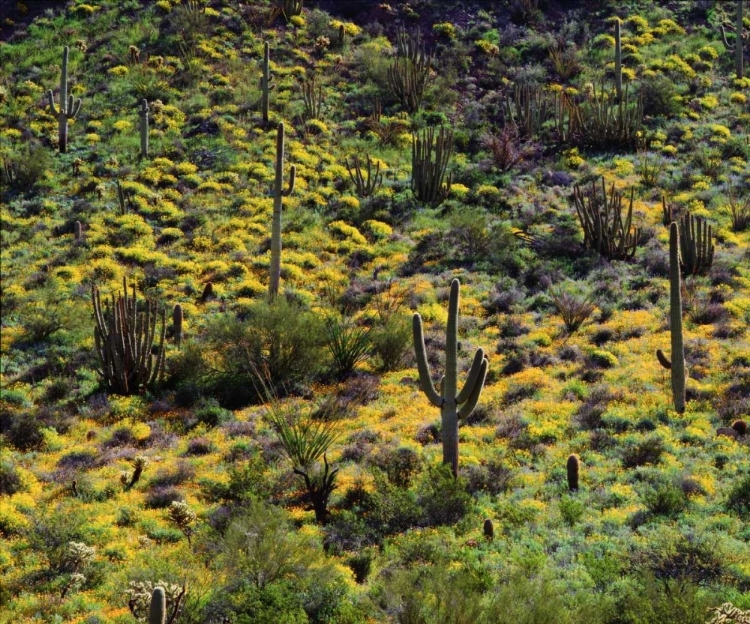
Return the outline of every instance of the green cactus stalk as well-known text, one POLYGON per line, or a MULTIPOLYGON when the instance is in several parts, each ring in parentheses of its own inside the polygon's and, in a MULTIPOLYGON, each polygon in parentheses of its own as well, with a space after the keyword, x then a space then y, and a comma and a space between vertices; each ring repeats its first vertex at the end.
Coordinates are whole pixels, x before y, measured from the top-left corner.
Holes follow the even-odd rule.
POLYGON ((183 310, 181 304, 175 304, 173 311, 173 324, 175 344, 176 344, 178 348, 180 347, 182 338, 183 322, 183 310))
POLYGON ((72 95, 68 95, 68 70, 69 46, 64 47, 60 84, 60 104, 59 109, 55 106, 53 94, 51 88, 47 93, 49 107, 52 113, 58 117, 58 121, 59 153, 67 153, 68 125, 68 120, 76 118, 80 110, 81 104, 81 98, 75 99, 72 95))
POLYGON ((483 527, 483 533, 486 540, 490 542, 494 540, 494 527, 493 523, 491 519, 485 519, 483 527))
POLYGON ((744 75, 744 62, 743 27, 743 0, 737 0, 735 18, 735 45, 731 46, 726 37, 726 33, 723 25, 720 26, 723 42, 727 49, 734 52, 735 56, 735 69, 737 79, 742 79, 744 75))
POLYGON ((123 189, 119 180, 116 180, 116 195, 118 207, 121 216, 127 214, 127 200, 124 189, 123 189))
POLYGON ((281 224, 283 201, 283 197, 288 197, 294 190, 296 175, 296 168, 293 164, 290 169, 290 175, 289 184, 286 190, 282 189, 283 183, 284 139, 284 123, 279 123, 277 129, 277 138, 275 172, 275 179, 273 191, 274 202, 271 243, 271 256, 269 290, 269 296, 271 300, 278 294, 281 269, 281 224))
POLYGON ((580 460, 575 454, 571 454, 568 458, 567 463, 567 477, 568 487, 571 492, 576 492, 579 488, 580 460))
POLYGON ((74 232, 75 240, 77 241, 81 241, 83 237, 83 232, 82 225, 80 221, 75 221, 74 226, 74 232))
POLYGON ((615 22, 615 83, 617 102, 622 101, 622 61, 621 38, 621 23, 618 18, 615 22))
POLYGON ((269 93, 276 86, 272 84, 273 76, 272 78, 270 71, 270 51, 269 42, 264 42, 264 57, 262 67, 262 72, 260 84, 262 93, 261 96, 261 103, 262 119, 264 124, 269 123, 269 93))
POLYGON ((166 596, 164 588, 160 587, 156 587, 153 591, 152 597, 149 610, 148 624, 166 624, 166 596))
POLYGON ((704 274, 711 268, 714 252, 714 246, 712 240, 712 227, 705 218, 695 217, 687 213, 680 218, 680 266, 684 275, 695 275, 704 274))
POLYGON ((205 302, 209 300, 214 298, 214 288, 212 282, 207 282, 204 287, 201 297, 201 302, 205 302))
POLYGON ((340 47, 344 47, 346 40, 346 33, 345 28, 343 24, 342 23, 339 27, 338 32, 338 43, 340 47))
POLYGON ((95 331, 95 344, 101 367, 99 372, 111 392, 122 395, 138 394, 147 388, 152 389, 162 380, 164 369, 164 340, 166 331, 165 314, 164 308, 158 314, 156 303, 147 300, 139 309, 134 284, 132 288, 132 297, 128 296, 126 281, 123 277, 123 293, 116 299, 112 296, 111 301, 103 310, 98 289, 92 284, 92 300, 96 324, 95 331), (155 350, 157 316, 161 318, 161 329, 158 342, 155 350))
POLYGON ((149 145, 149 111, 150 111, 147 100, 143 99, 139 110, 140 124, 140 135, 141 157, 146 158, 148 157, 149 145))
POLYGON ((369 154, 366 154, 367 166, 367 173, 365 177, 362 169, 359 157, 355 155, 353 158, 353 163, 351 166, 347 158, 345 161, 350 177, 356 188, 357 195, 361 197, 368 197, 372 195, 382 183, 383 179, 383 175, 380 171, 380 160, 376 163, 374 175, 372 171, 372 160, 369 154))
POLYGON ((657 357, 662 366, 671 371, 671 381, 674 405, 677 413, 681 414, 685 412, 686 394, 686 371, 683 339, 682 318, 681 281, 679 249, 680 251, 679 230, 676 222, 671 222, 670 227, 670 323, 671 345, 671 360, 661 350, 657 350, 657 357))
POLYGON ((416 312, 413 317, 413 336, 418 370, 421 388, 431 403, 441 409, 443 456, 443 463, 450 465, 454 476, 458 476, 458 435, 459 419, 468 417, 477 405, 488 369, 488 360, 482 347, 477 350, 466 381, 461 391, 457 393, 457 327, 460 283, 457 278, 451 282, 446 337, 446 354, 445 373, 440 382, 440 393, 435 390, 431 378, 424 340, 421 316, 416 312))
POLYGON ((412 171, 411 188, 416 198, 434 208, 440 205, 449 195, 451 188, 452 178, 451 174, 446 175, 453 147, 453 132, 441 126, 439 133, 436 137, 434 127, 427 128, 421 135, 413 135, 412 156, 412 171))

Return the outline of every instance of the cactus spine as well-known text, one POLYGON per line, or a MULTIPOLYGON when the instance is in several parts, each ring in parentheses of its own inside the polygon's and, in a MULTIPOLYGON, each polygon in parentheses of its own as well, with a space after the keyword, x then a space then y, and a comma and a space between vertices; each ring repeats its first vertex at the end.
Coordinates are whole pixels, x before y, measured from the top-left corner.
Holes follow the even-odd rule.
POLYGON ((657 350, 657 357, 660 363, 671 372, 671 381, 674 405, 677 413, 681 414, 685 412, 686 392, 686 371, 684 353, 682 320, 681 280, 679 250, 680 246, 679 239, 679 230, 676 222, 671 222, 670 227, 670 317, 671 351, 671 361, 661 350, 657 350))
POLYGON ((181 304, 175 304, 173 311, 173 323, 174 335, 175 343, 179 348, 181 344, 183 327, 183 310, 181 304))
POLYGON ((272 227, 269 295, 272 300, 278 293, 280 278, 281 252, 281 224, 283 197, 291 195, 294 189, 296 174, 296 168, 293 164, 290 169, 290 176, 288 188, 283 190, 284 132, 284 123, 279 123, 277 129, 277 139, 274 188, 273 193, 274 202, 272 227))
POLYGON ((458 278, 451 282, 446 337, 446 354, 445 373, 440 382, 440 394, 435 390, 431 378, 424 340, 421 316, 416 312, 413 317, 413 337, 421 388, 431 403, 441 409, 443 453, 443 463, 450 465, 454 476, 458 475, 458 429, 459 419, 468 417, 474 409, 479 399, 488 369, 488 361, 482 348, 477 350, 466 381, 461 391, 457 393, 457 325, 460 284, 458 278))
POLYGON ((261 87, 262 92, 261 97, 262 120, 266 125, 269 121, 269 93, 275 86, 271 84, 272 78, 270 71, 270 53, 269 42, 264 42, 264 57, 262 66, 261 87))
POLYGON ((81 104, 81 98, 75 99, 72 95, 68 95, 68 78, 67 73, 68 69, 69 47, 65 45, 63 55, 63 60, 61 72, 60 89, 60 104, 59 109, 55 106, 53 94, 51 89, 47 91, 48 100, 48 104, 52 113, 58 117, 58 121, 59 153, 67 153, 68 121, 76 118, 80 110, 81 104))
POLYGON ((141 156, 143 158, 147 158, 149 149, 149 111, 150 111, 147 100, 143 99, 139 110, 140 122, 140 134, 141 156))
POLYGON ((166 597, 164 588, 160 587, 156 587, 153 591, 149 612, 148 624, 166 624, 166 597))
POLYGON ((567 475, 568 487, 571 492, 578 491, 579 487, 580 461, 578 457, 574 454, 571 454, 567 461, 567 475))
POLYGON ((618 18, 615 23, 615 78, 616 96, 618 102, 622 101, 622 62, 621 39, 621 23, 618 18))

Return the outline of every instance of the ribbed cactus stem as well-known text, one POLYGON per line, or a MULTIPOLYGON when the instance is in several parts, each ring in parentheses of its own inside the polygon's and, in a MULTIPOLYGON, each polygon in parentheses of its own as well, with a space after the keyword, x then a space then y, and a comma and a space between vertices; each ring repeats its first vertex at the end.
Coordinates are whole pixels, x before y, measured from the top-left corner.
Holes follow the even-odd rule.
POLYGON ((460 392, 457 393, 457 325, 460 284, 455 278, 451 284, 446 335, 446 356, 445 373, 440 382, 440 392, 436 391, 432 382, 426 351, 421 317, 417 312, 413 318, 413 335, 420 385, 429 401, 441 410, 443 453, 443 463, 450 465, 455 477, 458 473, 458 433, 459 419, 468 417, 477 405, 487 373, 488 361, 482 348, 477 349, 467 380, 460 392))
POLYGON ((143 99, 139 110, 140 122, 140 135, 141 157, 146 158, 148 157, 149 145, 149 111, 150 111, 147 100, 143 99))
POLYGON ((82 225, 80 221, 75 221, 74 226, 74 230, 75 240, 78 241, 82 240, 82 225))
POLYGON ((288 189, 283 190, 283 169, 285 140, 284 135, 284 123, 279 123, 277 129, 276 161, 275 166, 275 177, 273 193, 274 200, 271 245, 271 259, 269 289, 269 295, 272 300, 278 293, 281 268, 281 223, 283 203, 283 196, 289 196, 293 192, 296 178, 296 167, 291 165, 288 189))
POLYGON ((173 324, 175 344, 180 347, 182 338, 183 324, 183 310, 181 304, 175 304, 173 311, 173 324))
POLYGON ((261 86, 261 102, 262 118, 263 122, 267 124, 269 121, 269 93, 272 88, 271 81, 272 78, 270 72, 270 51, 269 42, 264 42, 264 55, 262 67, 261 86))
POLYGON ((673 222, 670 226, 670 322, 671 344, 671 381, 675 410, 681 414, 685 412, 686 392, 686 381, 683 338, 682 317, 681 282, 679 255, 679 232, 677 223, 673 222))
POLYGON ((569 456, 567 463, 567 475, 568 487, 571 492, 578 491, 579 487, 580 459, 574 454, 569 456))
POLYGON ((618 102, 622 101, 622 62, 621 39, 621 23, 618 18, 615 22, 615 83, 617 100, 618 102))
POLYGON ((149 612, 148 624, 166 624, 166 596, 164 588, 160 587, 156 587, 153 591, 149 612))
POLYGON ((59 108, 55 107, 53 92, 49 89, 47 93, 48 99, 48 104, 52 113, 58 117, 58 127, 59 149, 59 153, 66 153, 67 149, 68 121, 76 117, 81 107, 81 99, 75 99, 72 95, 68 96, 68 70, 69 46, 64 47, 60 84, 60 104, 59 108))

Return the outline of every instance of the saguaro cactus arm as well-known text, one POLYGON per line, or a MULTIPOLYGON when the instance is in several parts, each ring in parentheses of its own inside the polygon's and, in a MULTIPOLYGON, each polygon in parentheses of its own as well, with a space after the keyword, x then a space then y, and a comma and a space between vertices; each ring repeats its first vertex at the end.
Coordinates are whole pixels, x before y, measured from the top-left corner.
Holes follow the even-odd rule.
POLYGON ((443 397, 435 389, 431 379, 429 367, 426 356, 426 350, 423 335, 423 328, 421 316, 416 312, 413 317, 413 333, 416 357, 420 383, 421 388, 431 403, 437 407, 442 407, 443 403, 443 397))

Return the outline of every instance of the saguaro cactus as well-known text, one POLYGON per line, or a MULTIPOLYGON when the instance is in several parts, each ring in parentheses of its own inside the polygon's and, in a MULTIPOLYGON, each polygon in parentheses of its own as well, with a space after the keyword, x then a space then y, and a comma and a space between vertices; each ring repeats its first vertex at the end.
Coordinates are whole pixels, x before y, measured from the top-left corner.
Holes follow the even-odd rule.
POLYGON ((578 457, 574 454, 569 456, 567 463, 567 475, 568 487, 571 492, 578 491, 579 487, 580 461, 578 457))
POLYGON ((479 399, 488 369, 488 361, 482 348, 477 350, 466 381, 461 391, 457 393, 457 325, 460 284, 458 278, 451 282, 446 337, 446 354, 445 373, 440 382, 440 394, 436 391, 432 383, 423 334, 422 317, 416 312, 413 317, 413 337, 421 388, 431 403, 441 409, 443 456, 443 463, 450 465, 454 476, 458 475, 458 431, 459 419, 468 417, 474 409, 479 399))
POLYGON ((272 77, 270 73, 270 53, 269 42, 264 42, 264 57, 262 67, 262 72, 260 84, 262 93, 261 96, 261 109, 263 122, 267 124, 269 121, 269 92, 276 86, 272 84, 272 77))
POLYGON ((63 55, 63 60, 61 72, 60 89, 60 104, 59 109, 55 106, 53 94, 51 89, 47 91, 48 100, 48 104, 52 113, 58 117, 59 153, 66 153, 67 149, 68 121, 75 118, 79 113, 81 105, 81 98, 75 99, 72 95, 68 95, 68 78, 67 73, 68 69, 69 47, 65 45, 63 55))
POLYGON ((741 80, 744 75, 744 52, 743 29, 743 0, 737 0, 735 18, 735 46, 730 46, 726 37, 724 26, 720 26, 723 42, 726 48, 735 53, 735 63, 736 77, 741 80))
POLYGON ((487 518, 489 519, 485 519, 483 526, 483 533, 486 540, 491 542, 494 538, 494 525, 491 519, 487 518))
POLYGON ((296 174, 296 168, 293 164, 290 169, 290 176, 288 188, 283 191, 284 131, 284 123, 279 123, 277 129, 277 141, 275 171, 275 179, 273 191, 274 204, 273 211, 271 246, 271 256, 269 290, 269 295, 272 300, 278 293, 280 278, 281 252, 281 224, 283 197, 291 195, 294 189, 296 174))
POLYGON ((141 156, 143 158, 147 158, 149 149, 149 111, 150 111, 147 100, 143 99, 139 109, 140 125, 140 134, 141 156))
POLYGON ((622 101, 622 61, 621 38, 621 23, 618 18, 615 22, 615 78, 616 96, 618 102, 622 101))
POLYGON ((182 338, 183 324, 183 310, 181 304, 175 304, 173 311, 173 323, 174 337, 175 343, 179 349, 181 342, 182 338))
POLYGON ((160 587, 156 587, 153 591, 152 597, 149 610, 148 624, 166 624, 166 596, 164 588, 160 587))
POLYGON ((671 361, 661 350, 657 350, 657 357, 660 363, 671 372, 671 381, 674 405, 677 412, 681 414, 685 412, 686 392, 686 371, 683 340, 680 262, 679 253, 679 230, 676 222, 671 222, 670 227, 670 323, 671 345, 671 361))

